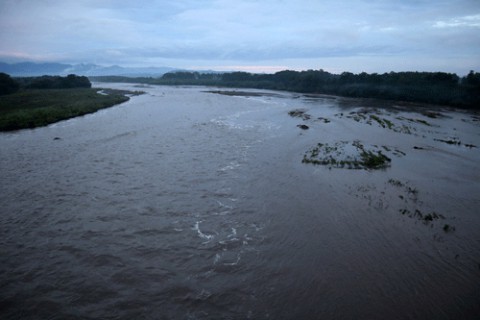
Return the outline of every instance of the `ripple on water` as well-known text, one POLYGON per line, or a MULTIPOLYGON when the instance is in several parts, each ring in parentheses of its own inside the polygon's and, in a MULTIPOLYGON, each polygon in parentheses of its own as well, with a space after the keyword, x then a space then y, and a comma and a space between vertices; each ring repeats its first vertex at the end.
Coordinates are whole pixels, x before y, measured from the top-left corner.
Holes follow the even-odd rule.
MULTIPOLYGON (((434 129, 414 122, 416 136, 341 117, 337 99, 308 101, 287 98, 258 101, 203 93, 200 88, 145 87, 151 95, 136 97, 122 107, 50 127, 0 135, 0 167, 2 179, 0 226, 0 318, 5 319, 30 318, 85 318, 246 319, 340 318, 467 318, 462 310, 478 310, 478 224, 476 186, 478 148, 463 149, 430 139, 454 136, 470 144, 478 134, 478 125, 454 117, 428 121, 440 125, 434 129), (324 141, 357 141, 405 151, 387 170, 347 172, 301 165, 302 156, 311 145, 324 141), (436 221, 431 227, 398 214, 407 205, 409 210, 439 207, 457 231, 447 234, 436 221), (298 132, 298 120, 287 115, 294 108, 307 109, 312 118, 307 132, 298 132), (387 182, 391 177, 420 190, 415 198, 387 182), (436 146, 426 150, 412 149, 414 145, 436 146), (407 165, 412 156, 416 165, 407 165), (316 121, 320 117, 331 122, 316 121)), ((400 120, 390 115, 381 115, 396 123, 400 120)))

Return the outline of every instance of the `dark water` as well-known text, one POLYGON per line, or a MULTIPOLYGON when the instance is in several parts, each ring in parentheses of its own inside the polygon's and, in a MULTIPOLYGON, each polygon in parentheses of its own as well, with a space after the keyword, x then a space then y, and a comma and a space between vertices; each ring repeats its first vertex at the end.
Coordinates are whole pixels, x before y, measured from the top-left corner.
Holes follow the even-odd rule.
POLYGON ((145 94, 122 105, 43 128, 0 135, 0 315, 2 319, 424 319, 480 319, 480 150, 436 141, 454 136, 467 144, 480 145, 480 127, 476 115, 444 111, 447 117, 430 119, 407 110, 383 113, 385 117, 411 125, 412 134, 405 134, 346 118, 350 111, 372 102, 284 94, 235 97, 204 92, 203 88, 150 87, 145 94), (300 163, 306 150, 319 142, 350 141, 354 139, 398 149, 406 155, 393 156, 391 168, 377 171, 337 169, 300 163), (399 213, 403 210, 440 213, 444 219, 427 222, 399 213), (288 111, 303 107, 313 118, 304 120, 288 116, 288 111), (431 121, 428 127, 411 119, 415 118, 431 121), (306 122, 311 129, 303 131, 296 126, 306 122), (330 118, 330 123, 315 120, 319 117, 330 118), (444 232, 446 223, 456 230, 444 232), (401 181, 401 188, 390 182, 401 181))

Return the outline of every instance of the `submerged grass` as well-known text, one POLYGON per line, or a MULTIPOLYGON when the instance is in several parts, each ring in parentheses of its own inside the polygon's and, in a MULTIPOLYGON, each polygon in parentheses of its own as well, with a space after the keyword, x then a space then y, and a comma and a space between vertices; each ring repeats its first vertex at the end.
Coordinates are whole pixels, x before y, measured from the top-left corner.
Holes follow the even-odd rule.
POLYGON ((380 151, 376 152, 368 151, 363 150, 361 153, 362 162, 361 163, 364 167, 372 169, 382 168, 386 166, 392 160, 386 156, 380 151))
POLYGON ((301 109, 295 109, 297 110, 292 110, 287 113, 292 117, 296 117, 301 118, 304 120, 309 120, 311 117, 311 115, 307 114, 305 110, 301 109))
POLYGON ((95 112, 98 110, 112 106, 130 100, 126 94, 140 94, 140 92, 115 91, 110 89, 102 94, 98 93, 99 89, 83 88, 77 88, 75 89, 23 90, 16 93, 0 97, 0 131, 9 131, 43 126, 63 120, 95 112))
POLYGON ((392 129, 394 126, 393 122, 389 120, 384 118, 382 119, 379 117, 373 114, 371 114, 370 117, 370 119, 374 120, 383 128, 385 128, 392 129))
POLYGON ((337 168, 360 169, 378 169, 385 168, 390 164, 391 159, 385 155, 379 150, 367 150, 358 140, 351 143, 342 141, 336 143, 333 145, 319 143, 304 154, 302 161, 302 163, 318 165, 325 165, 337 168), (355 152, 351 153, 346 151, 347 149, 351 149, 350 146, 354 147, 355 152))

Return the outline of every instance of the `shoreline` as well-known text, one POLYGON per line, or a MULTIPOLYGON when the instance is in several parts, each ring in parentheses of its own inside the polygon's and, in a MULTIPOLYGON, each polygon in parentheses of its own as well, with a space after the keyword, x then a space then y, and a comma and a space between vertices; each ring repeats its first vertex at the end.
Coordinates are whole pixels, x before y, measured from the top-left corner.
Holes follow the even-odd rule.
POLYGON ((128 101, 131 96, 142 94, 144 92, 137 91, 133 91, 97 88, 76 88, 74 89, 25 89, 12 94, 0 97, 0 132, 10 132, 25 129, 31 129, 39 127, 43 127, 57 122, 93 113, 99 110, 115 106, 128 101))

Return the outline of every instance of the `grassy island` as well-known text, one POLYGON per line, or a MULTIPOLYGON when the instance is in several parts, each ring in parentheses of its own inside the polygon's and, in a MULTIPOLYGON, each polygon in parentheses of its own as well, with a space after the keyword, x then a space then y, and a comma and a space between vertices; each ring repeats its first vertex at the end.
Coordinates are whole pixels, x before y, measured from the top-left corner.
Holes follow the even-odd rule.
MULTIPOLYGON (((108 89, 104 90, 91 88, 90 82, 83 85, 76 85, 59 87, 57 84, 51 85, 54 81, 64 80, 69 78, 53 77, 41 77, 43 87, 39 87, 39 78, 31 79, 20 79, 20 85, 15 92, 6 94, 0 96, 0 131, 9 131, 43 126, 63 120, 95 112, 100 109, 106 108, 129 100, 129 95, 141 94, 138 92, 130 92, 122 90, 116 90, 108 89)), ((75 77, 69 77, 77 80, 83 77, 75 77)))
POLYGON ((43 90, 37 89, 21 90, 16 93, 0 97, 0 131, 8 131, 43 126, 63 120, 95 112, 100 109, 106 108, 130 100, 123 92, 117 92, 110 90, 108 94, 101 94, 98 89, 84 88, 75 88, 73 89, 49 89, 43 90))

